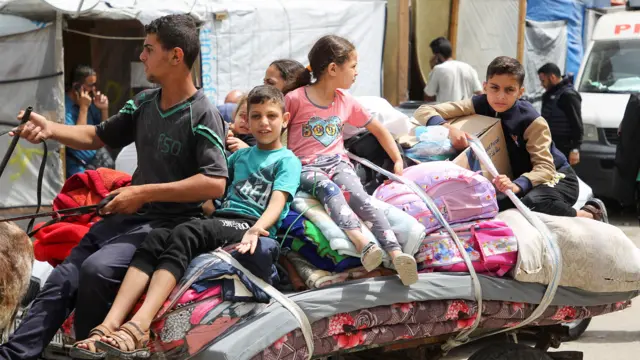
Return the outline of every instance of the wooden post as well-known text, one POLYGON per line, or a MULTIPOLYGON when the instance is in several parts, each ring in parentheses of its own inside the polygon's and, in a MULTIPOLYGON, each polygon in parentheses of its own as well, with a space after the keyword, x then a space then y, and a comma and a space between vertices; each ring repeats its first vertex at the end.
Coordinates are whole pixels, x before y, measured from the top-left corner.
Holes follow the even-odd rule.
POLYGON ((452 48, 452 57, 456 59, 457 37, 458 24, 459 4, 459 0, 451 0, 451 12, 450 19, 449 36, 449 40, 451 44, 452 48))
POLYGON ((526 22, 526 18, 527 0, 519 0, 519 16, 518 27, 517 50, 517 59, 520 63, 524 63, 525 40, 526 22))
POLYGON ((397 58, 398 62, 398 74, 397 78, 398 104, 408 100, 409 72, 409 55, 410 51, 409 47, 410 29, 410 22, 409 0, 398 0, 398 24, 399 28, 398 35, 398 54, 397 58))
POLYGON ((392 105, 396 106, 407 99, 408 95, 409 57, 409 0, 389 0, 387 4, 387 25, 383 65, 384 72, 383 95, 392 105))

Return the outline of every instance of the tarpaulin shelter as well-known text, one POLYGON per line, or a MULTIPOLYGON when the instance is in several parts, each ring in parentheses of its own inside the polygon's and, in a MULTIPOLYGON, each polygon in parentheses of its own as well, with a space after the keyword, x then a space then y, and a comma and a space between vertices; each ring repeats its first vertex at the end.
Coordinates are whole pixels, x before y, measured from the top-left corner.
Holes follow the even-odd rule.
MULTIPOLYGON (((200 25, 201 56, 194 69, 194 77, 213 103, 221 103, 227 92, 233 89, 247 90, 261 83, 266 69, 271 61, 281 58, 293 58, 307 66, 307 53, 318 38, 326 34, 342 35, 353 42, 359 54, 359 78, 350 91, 355 95, 382 95, 382 57, 384 41, 386 0, 176 0, 159 2, 150 0, 103 0, 94 8, 77 16, 60 13, 41 0, 0 0, 0 48, 5 56, 0 72, 0 97, 5 101, 0 110, 0 131, 17 124, 15 117, 19 109, 33 104, 34 110, 60 122, 64 119, 64 73, 80 62, 90 64, 99 72, 99 88, 110 97, 110 113, 117 111, 136 90, 149 86, 138 58, 144 34, 142 25, 164 15, 179 13, 191 14, 200 25)), ((36 180, 42 153, 38 146, 21 141, 6 173, 0 181, 0 209, 35 206, 36 202, 36 180)), ((50 150, 42 195, 44 204, 51 203, 63 183, 64 164, 60 145, 51 141, 50 150)), ((7 149, 9 138, 4 136, 0 140, 0 154, 7 149)))

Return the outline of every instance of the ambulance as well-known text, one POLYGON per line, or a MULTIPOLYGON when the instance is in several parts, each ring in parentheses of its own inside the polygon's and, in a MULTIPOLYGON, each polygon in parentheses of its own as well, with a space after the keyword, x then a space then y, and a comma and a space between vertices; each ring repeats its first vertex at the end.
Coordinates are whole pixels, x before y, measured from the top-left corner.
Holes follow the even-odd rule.
POLYGON ((593 35, 576 80, 576 87, 582 98, 582 115, 584 127, 584 134, 579 163, 575 170, 582 179, 592 187, 595 194, 600 197, 614 198, 614 193, 612 188, 616 147, 618 143, 618 128, 621 122, 631 93, 640 91, 640 11, 623 11, 602 15, 594 27, 593 35))

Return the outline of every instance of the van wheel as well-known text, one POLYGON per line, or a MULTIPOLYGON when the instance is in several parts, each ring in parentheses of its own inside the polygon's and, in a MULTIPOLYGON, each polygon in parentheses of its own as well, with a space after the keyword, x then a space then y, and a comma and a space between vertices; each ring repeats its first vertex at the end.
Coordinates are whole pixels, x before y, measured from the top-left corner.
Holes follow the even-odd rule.
POLYGON ((591 322, 591 318, 586 318, 588 319, 583 319, 564 324, 563 326, 567 327, 569 331, 568 335, 561 338, 561 341, 565 342, 568 341, 574 341, 581 337, 584 333, 591 322))
POLYGON ((474 353, 468 360, 552 360, 552 358, 546 353, 539 349, 520 344, 508 343, 494 343, 496 344, 489 345, 474 353))

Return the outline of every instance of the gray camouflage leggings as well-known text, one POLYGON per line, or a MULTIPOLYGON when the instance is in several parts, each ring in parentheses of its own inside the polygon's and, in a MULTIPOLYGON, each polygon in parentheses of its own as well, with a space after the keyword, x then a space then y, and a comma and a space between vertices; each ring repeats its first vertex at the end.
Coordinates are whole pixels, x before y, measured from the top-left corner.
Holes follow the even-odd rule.
POLYGON ((302 172, 300 189, 316 197, 323 205, 325 209, 335 223, 343 230, 349 230, 360 229, 361 225, 358 216, 364 221, 385 251, 402 250, 388 220, 382 210, 371 203, 371 196, 367 194, 353 168, 345 162, 340 162, 336 167, 331 178, 325 171, 316 167, 303 167, 302 172))

